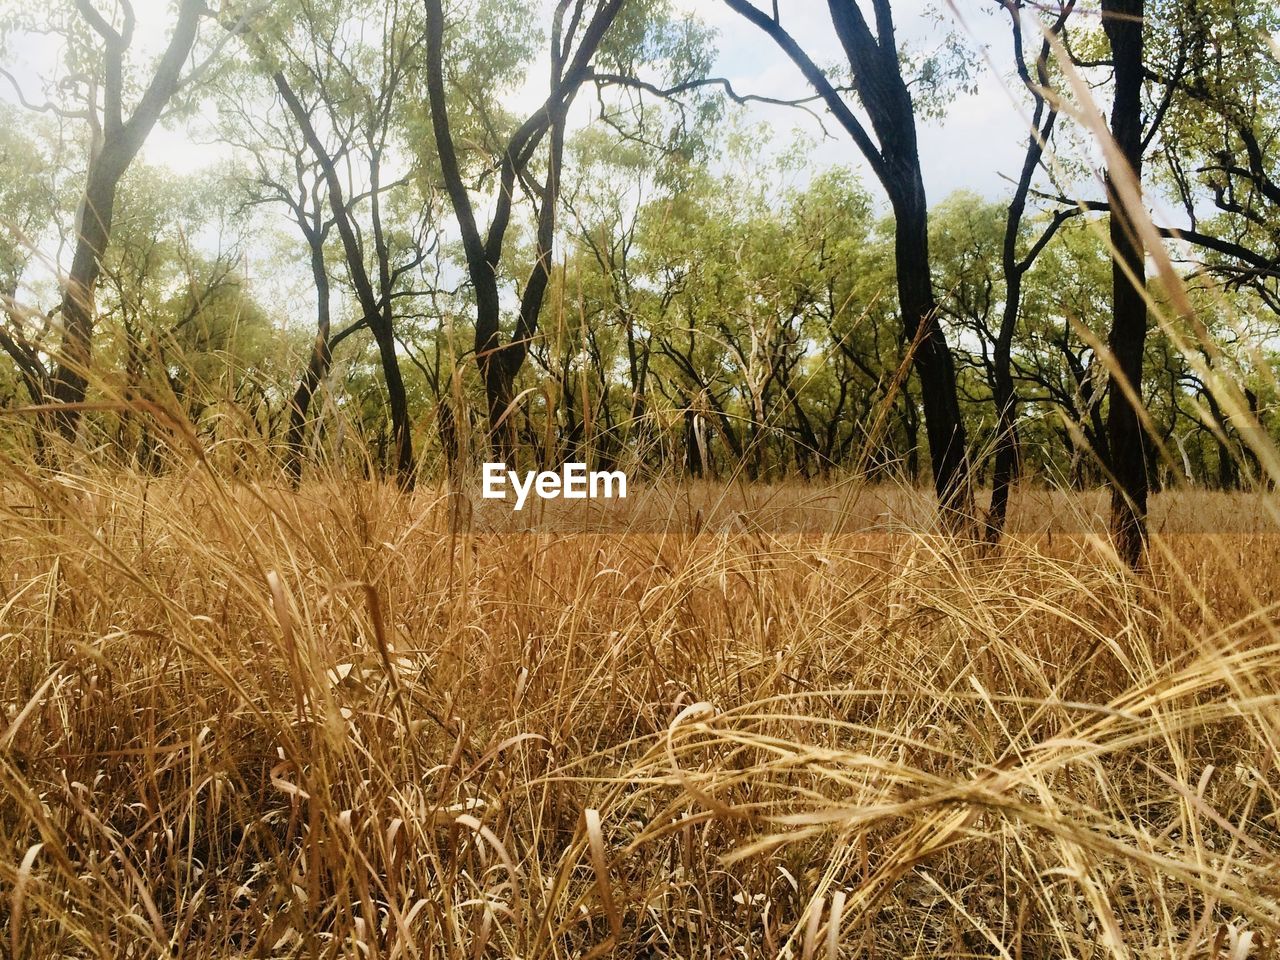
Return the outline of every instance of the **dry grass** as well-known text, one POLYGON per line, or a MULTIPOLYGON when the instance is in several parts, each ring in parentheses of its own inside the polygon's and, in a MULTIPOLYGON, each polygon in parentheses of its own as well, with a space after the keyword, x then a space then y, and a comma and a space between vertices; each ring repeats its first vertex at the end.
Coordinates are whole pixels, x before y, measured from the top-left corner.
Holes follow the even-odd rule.
MULTIPOLYGON (((513 510, 514 496, 505 501, 483 501, 478 482, 468 483, 458 514, 470 529, 486 532, 600 533, 685 532, 784 534, 845 534, 939 532, 937 502, 928 492, 889 484, 865 485, 846 478, 822 483, 723 483, 662 480, 634 483, 626 500, 531 500, 519 513, 513 510)), ((1280 496, 1267 492, 1246 494, 1203 490, 1184 490, 1154 495, 1148 519, 1151 532, 1158 534, 1280 534, 1280 496)), ((1049 539, 1056 534, 1108 538, 1110 494, 1101 488, 1080 493, 1028 486, 1012 502, 1006 528, 1016 540, 1049 539)), ((985 508, 990 495, 979 497, 979 509, 985 508)))
MULTIPOLYGON (((1119 572, 1096 537, 1025 537, 992 556, 921 534, 450 534, 438 498, 365 483, 318 483, 297 494, 229 485, 200 472, 165 482, 98 474, 43 477, 13 467, 5 487, 0 568, 0 652, 13 666, 3 681, 0 756, 4 945, 13 956, 688 957, 772 956, 1239 957, 1266 955, 1280 932, 1278 727, 1280 537, 1164 533, 1145 579, 1119 572)), ((1188 517, 1213 503, 1184 493, 1188 517)))

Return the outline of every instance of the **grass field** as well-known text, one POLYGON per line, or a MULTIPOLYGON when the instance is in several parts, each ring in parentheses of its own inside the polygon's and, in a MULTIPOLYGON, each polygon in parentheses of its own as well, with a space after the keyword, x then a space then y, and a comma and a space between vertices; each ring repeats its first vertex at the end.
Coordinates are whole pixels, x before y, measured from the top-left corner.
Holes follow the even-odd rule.
MULTIPOLYGON (((1007 545, 994 552, 937 538, 911 519, 915 497, 901 491, 840 489, 855 524, 819 533, 719 524, 749 491, 686 490, 696 522, 664 535, 641 524, 594 533, 451 532, 439 494, 353 482, 306 485, 299 493, 227 484, 198 471, 181 481, 11 472, 0 517, 0 782, 2 952, 14 956, 181 957, 1265 957, 1280 937, 1280 618, 1280 535, 1267 533, 1275 503, 1259 497, 1177 493, 1157 500, 1150 570, 1136 577, 1114 564, 1102 539, 1047 516, 1092 517, 1102 498, 1024 494, 1007 545)), ((801 487, 767 494, 795 516, 824 491, 801 487)))

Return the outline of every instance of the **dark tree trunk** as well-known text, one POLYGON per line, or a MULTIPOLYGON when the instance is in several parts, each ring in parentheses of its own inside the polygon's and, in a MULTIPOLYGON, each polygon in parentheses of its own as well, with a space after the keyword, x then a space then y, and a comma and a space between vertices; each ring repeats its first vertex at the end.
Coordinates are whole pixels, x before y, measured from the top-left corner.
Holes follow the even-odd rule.
POLYGON ((1102 0, 1103 25, 1111 47, 1115 78, 1111 130, 1119 155, 1108 166, 1107 185, 1110 208, 1110 239, 1113 251, 1113 319, 1109 342, 1115 365, 1109 388, 1108 430, 1112 477, 1111 531, 1118 553, 1130 566, 1138 566, 1146 538, 1146 517, 1149 486, 1143 428, 1139 410, 1128 394, 1141 401, 1143 359, 1148 322, 1145 298, 1145 249, 1132 219, 1143 212, 1126 203, 1122 191, 1127 183, 1138 196, 1141 191, 1143 129, 1141 111, 1144 42, 1143 37, 1144 0, 1102 0))
POLYGON ((795 63, 867 159, 889 197, 896 218, 895 257, 899 298, 904 334, 914 348, 914 366, 919 377, 935 488, 947 525, 963 524, 974 514, 966 437, 958 402, 954 361, 938 319, 931 283, 927 228, 927 203, 921 173, 913 103, 901 70, 890 0, 873 0, 874 32, 856 0, 827 0, 832 20, 852 70, 854 85, 875 129, 875 141, 826 76, 777 19, 746 0, 725 0, 727 5, 769 35, 795 63))
POLYGON ((1219 438, 1218 443, 1218 485, 1220 490, 1227 491, 1238 489, 1239 484, 1237 471, 1231 447, 1219 438))
POLYGON ((206 10, 203 0, 181 0, 174 30, 153 76, 129 119, 123 118, 124 58, 134 34, 133 12, 126 7, 123 29, 117 31, 88 4, 79 10, 105 44, 102 139, 90 160, 78 218, 76 243, 61 302, 63 336, 59 358, 49 386, 52 401, 65 406, 51 415, 48 422, 69 440, 74 439, 87 390, 95 311, 95 291, 102 259, 110 239, 118 185, 179 85, 180 73, 194 45, 200 18, 206 10))
MULTIPOLYGON (((1080 399, 1082 410, 1076 410, 1073 404, 1069 410, 1091 447, 1093 458, 1098 463, 1089 473, 1096 475, 1098 466, 1105 472, 1110 469, 1111 458, 1105 421, 1102 412, 1101 397, 1102 391, 1097 385, 1097 379, 1094 374, 1094 365, 1100 362, 1096 357, 1091 359, 1089 365, 1085 366, 1064 340, 1059 345, 1066 366, 1080 399)), ((1086 465, 1082 461, 1081 470, 1086 465)))
POLYGON ((564 17, 568 4, 558 5, 552 32, 551 91, 543 106, 519 127, 502 152, 495 210, 486 235, 482 237, 451 131, 444 77, 444 6, 441 0, 426 0, 426 84, 431 110, 432 130, 444 180, 460 232, 468 270, 476 295, 475 354, 486 395, 493 456, 514 466, 515 431, 510 409, 515 393, 514 383, 536 331, 550 276, 566 116, 577 91, 591 73, 591 61, 625 0, 604 0, 589 19, 572 16, 566 35, 564 17), (515 331, 509 343, 503 345, 500 327, 499 267, 517 181, 526 172, 543 137, 550 139, 547 180, 543 186, 536 233, 535 263, 524 289, 515 331), (578 48, 569 53, 575 38, 578 48))
POLYGON ((1212 434, 1216 445, 1218 458, 1218 488, 1225 491, 1237 488, 1239 484, 1237 467, 1227 434, 1228 424, 1223 416, 1221 408, 1212 390, 1206 387, 1201 393, 1204 398, 1213 422, 1212 434))
POLYGON ((896 226, 895 246, 898 292, 906 339, 916 344, 914 362, 918 378, 935 490, 944 512, 954 519, 972 516, 972 502, 965 431, 958 402, 954 359, 937 320, 937 306, 932 292, 927 241, 927 214, 922 182, 901 205, 895 204, 896 226))
MULTIPOLYGON (((129 161, 117 147, 105 148, 91 161, 87 187, 81 202, 76 244, 70 271, 65 281, 61 310, 64 331, 59 361, 51 381, 52 399, 59 404, 70 405, 82 403, 86 396, 95 309, 95 288, 111 231, 117 187, 129 161)), ((69 407, 54 412, 53 422, 66 439, 73 439, 79 422, 79 410, 69 407)))
POLYGON ((514 411, 512 407, 514 396, 514 377, 510 374, 508 366, 502 362, 501 349, 496 334, 488 341, 482 355, 477 335, 477 361, 485 388, 491 449, 495 461, 503 462, 514 469, 516 448, 514 411))
POLYGON ((645 389, 645 377, 647 370, 647 353, 642 359, 638 346, 634 321, 631 311, 628 309, 624 311, 624 324, 631 389, 631 402, 626 429, 627 438, 637 437, 643 442, 644 437, 639 427, 645 416, 647 407, 645 389))
MULTIPOLYGON (((1269 489, 1273 483, 1262 471, 1259 457, 1247 442, 1242 448, 1242 452, 1250 483, 1259 485, 1263 489, 1269 489)), ((1251 389, 1245 388, 1244 393, 1249 411, 1254 420, 1265 432, 1268 428, 1264 421, 1257 393, 1251 389)))
POLYGON ((515 395, 515 380, 524 363, 537 328, 550 279, 560 172, 563 156, 566 101, 561 110, 551 119, 549 168, 539 213, 534 266, 524 289, 515 331, 509 343, 502 345, 499 327, 496 280, 499 256, 486 257, 484 264, 470 270, 474 281, 477 269, 486 272, 494 281, 489 303, 479 312, 476 330, 476 353, 478 366, 485 386, 492 446, 495 458, 515 467, 516 448, 515 411, 511 408, 515 395))
MULTIPOLYGON (((1005 527, 1012 484, 1016 476, 1018 455, 1016 438, 1017 398, 1011 373, 1010 349, 997 340, 995 354, 995 374, 993 395, 997 416, 991 502, 988 520, 988 541, 995 542, 999 540, 1005 527)), ((1007 311, 1016 312, 1017 307, 1006 307, 1007 311)))
MULTIPOLYGON (((1019 462, 1017 439, 1018 398, 1012 372, 1012 345, 1020 313, 1023 281, 1035 259, 1062 222, 1057 216, 1024 258, 1018 258, 1018 240, 1033 177, 1056 125, 1057 108, 1047 106, 1046 91, 1050 82, 1048 67, 1051 45, 1048 37, 1042 42, 1034 81, 1023 51, 1023 28, 1019 7, 1010 4, 1015 58, 1020 78, 1032 96, 1035 105, 1021 172, 1007 211, 1002 250, 1002 270, 1006 281, 1005 302, 993 352, 992 392, 997 416, 991 502, 988 518, 987 539, 993 543, 998 542, 1004 531, 1012 485, 1016 478, 1019 462)), ((1067 0, 1050 31, 1060 35, 1074 6, 1074 0, 1067 0)))
MULTIPOLYGON (((304 139, 324 174, 333 221, 341 238, 348 271, 362 311, 364 324, 368 326, 378 347, 388 399, 398 484, 407 490, 414 485, 415 466, 412 449, 412 432, 406 393, 395 346, 390 269, 386 247, 380 240, 378 162, 376 152, 371 162, 370 172, 373 188, 370 193, 379 276, 377 291, 366 267, 364 250, 353 223, 334 159, 318 136, 308 111, 302 104, 282 71, 272 74, 273 82, 298 126, 304 139)), ((385 440, 379 463, 386 467, 385 440)))
POLYGON ((406 391, 399 364, 391 316, 383 315, 370 325, 379 351, 392 426, 396 472, 399 484, 406 489, 413 487, 415 467, 412 443, 412 432, 406 391))
POLYGON ((899 302, 906 341, 916 344, 914 362, 919 379, 935 489, 945 516, 952 519, 972 516, 972 493, 968 465, 967 440, 958 401, 954 360, 937 316, 937 306, 932 289, 928 240, 928 210, 919 157, 913 102, 902 74, 888 0, 873 0, 876 22, 875 35, 853 0, 828 0, 833 21, 852 68, 856 87, 869 115, 880 144, 879 177, 891 201, 895 218, 895 258, 899 302))
POLYGON ((585 436, 585 427, 584 420, 578 416, 577 401, 571 381, 572 377, 570 367, 566 359, 565 371, 561 383, 561 395, 565 418, 565 430, 557 460, 560 465, 586 458, 582 447, 585 436))
POLYGON ((818 458, 820 473, 826 475, 830 465, 822 453, 821 443, 794 387, 789 372, 781 385, 796 418, 797 436, 794 441, 794 450, 798 471, 807 479, 810 475, 809 465, 812 458, 818 458))
POLYGON ((905 466, 905 478, 913 486, 920 480, 920 473, 919 416, 915 400, 905 383, 902 394, 904 402, 903 424, 907 446, 905 466))
POLYGON ((311 239, 311 263, 317 298, 317 331, 309 361, 292 399, 289 414, 289 424, 286 436, 287 455, 286 472, 296 486, 302 475, 303 449, 309 407, 316 391, 327 375, 331 365, 329 280, 324 260, 322 244, 317 237, 311 239))

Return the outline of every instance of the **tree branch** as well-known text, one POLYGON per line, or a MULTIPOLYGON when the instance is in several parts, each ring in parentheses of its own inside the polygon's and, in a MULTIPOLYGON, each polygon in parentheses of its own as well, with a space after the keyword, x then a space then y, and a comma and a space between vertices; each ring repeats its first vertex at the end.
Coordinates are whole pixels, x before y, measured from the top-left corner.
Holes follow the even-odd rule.
POLYGON ((777 20, 770 17, 757 8, 748 0, 723 0, 728 7, 769 35, 798 68, 832 113, 852 138, 871 166, 877 177, 883 181, 888 173, 879 148, 828 78, 777 20))

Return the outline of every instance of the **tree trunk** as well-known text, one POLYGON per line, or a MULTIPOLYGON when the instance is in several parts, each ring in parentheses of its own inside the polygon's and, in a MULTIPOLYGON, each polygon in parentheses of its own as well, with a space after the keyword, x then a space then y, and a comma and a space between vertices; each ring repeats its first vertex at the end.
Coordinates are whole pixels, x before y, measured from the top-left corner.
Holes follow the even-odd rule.
POLYGON ((904 334, 916 347, 914 363, 920 382, 935 488, 946 525, 965 525, 974 512, 965 432, 959 409, 954 362, 938 319, 931 284, 927 231, 927 203, 921 173, 913 102, 901 69, 890 0, 873 0, 874 32, 856 0, 827 0, 833 26, 847 57, 858 96, 869 115, 875 134, 874 140, 829 79, 782 26, 775 11, 773 17, 747 0, 724 0, 727 5, 774 39, 801 71, 858 147, 889 196, 896 219, 895 255, 899 298, 904 334))
POLYGON ((1113 253, 1113 319, 1109 342, 1115 365, 1109 386, 1108 434, 1112 476, 1111 531, 1118 554, 1131 566, 1138 566, 1146 538, 1146 516, 1149 487, 1142 422, 1138 408, 1129 399, 1125 386, 1140 403, 1143 360, 1148 321, 1145 299, 1145 249, 1132 220, 1143 211, 1128 208, 1117 187, 1127 181, 1141 192, 1142 144, 1141 96, 1143 79, 1143 30, 1144 0, 1102 0, 1103 25, 1111 47, 1115 78, 1111 131, 1120 155, 1108 166, 1107 187, 1110 206, 1110 237, 1113 253))
POLYGON ((412 445, 412 432, 406 391, 399 364, 391 317, 385 316, 370 325, 379 350, 391 421, 397 480, 402 488, 411 489, 414 483, 415 467, 412 445))
MULTIPOLYGON (((324 174, 333 221, 341 238, 349 275, 365 320, 378 346, 392 425, 398 483, 405 489, 412 488, 415 478, 411 427, 406 394, 395 346, 389 266, 386 247, 376 239, 380 234, 378 206, 378 171, 376 154, 371 164, 370 174, 375 187, 370 194, 379 272, 378 291, 366 267, 364 248, 354 226, 334 159, 318 136, 310 116, 281 70, 271 75, 273 82, 295 120, 304 139, 324 174)), ((384 437, 380 463, 386 464, 384 437)))
POLYGON ((438 433, 441 443, 442 452, 446 462, 446 473, 451 487, 456 487, 461 474, 461 451, 457 423, 450 400, 442 395, 437 402, 436 416, 438 433))
MULTIPOLYGON (((86 397, 95 310, 95 288, 100 272, 100 264, 110 236, 117 188, 128 162, 116 149, 105 148, 91 160, 86 190, 81 202, 76 242, 71 268, 65 282, 60 310, 63 321, 63 335, 59 360, 50 384, 52 400, 63 405, 81 404, 86 397)), ((65 407, 51 413, 50 422, 68 441, 74 439, 80 418, 79 409, 65 407)))
MULTIPOLYGON (((998 338, 995 351, 995 375, 993 385, 993 398, 997 414, 995 433, 996 449, 994 459, 991 502, 988 519, 988 541, 994 543, 999 540, 1005 527, 1012 484, 1016 476, 1018 456, 1016 434, 1017 410, 1017 397, 1011 373, 1011 350, 1009 344, 998 338)), ((1007 295, 1006 311, 1016 314, 1019 308, 1010 284, 1010 291, 1007 295)))
POLYGON ((311 263, 317 298, 317 331, 309 361, 291 402, 289 425, 286 436, 287 455, 286 472, 295 486, 300 482, 302 473, 303 447, 309 408, 315 392, 328 374, 331 363, 329 279, 324 261, 322 246, 312 240, 311 263))
POLYGON ((823 455, 819 439, 794 387, 789 373, 781 386, 796 418, 797 435, 793 442, 798 472, 807 480, 810 476, 809 463, 815 456, 818 460, 818 472, 824 476, 828 472, 830 463, 823 455))
POLYGON ((898 292, 905 335, 909 342, 917 342, 914 363, 918 376, 935 490, 945 517, 951 522, 972 516, 972 492, 970 483, 966 436, 958 401, 954 360, 937 319, 937 306, 932 292, 927 239, 927 216, 923 187, 917 163, 915 173, 916 185, 909 189, 901 203, 895 203, 896 228, 895 247, 898 292))
POLYGON ((902 73, 888 0, 873 0, 876 28, 874 35, 855 0, 828 0, 836 32, 848 57, 856 86, 880 144, 877 174, 889 197, 895 216, 895 256, 898 296, 906 341, 916 344, 914 363, 919 380, 935 490, 946 522, 952 524, 973 516, 973 508, 966 435, 958 400, 954 360, 937 317, 937 305, 932 291, 928 239, 928 208, 921 170, 913 103, 902 73))
POLYGON ((476 298, 475 357, 485 388, 494 457, 514 466, 516 432, 513 417, 507 413, 515 394, 514 383, 536 330, 550 275, 567 112, 579 88, 590 74, 590 63, 625 0, 605 0, 587 21, 572 16, 567 36, 563 33, 566 4, 558 6, 551 36, 551 90, 543 106, 521 125, 508 142, 502 157, 495 211, 486 236, 482 238, 450 126, 444 75, 445 14, 442 0, 426 0, 425 79, 431 111, 431 124, 443 177, 460 232, 465 257, 476 298), (505 346, 501 341, 497 275, 518 177, 527 171, 539 142, 548 135, 550 141, 546 180, 543 187, 536 232, 535 264, 523 291, 515 332, 505 346), (569 53, 576 35, 578 47, 569 53))
POLYGON ((914 487, 920 479, 919 434, 919 417, 914 397, 905 383, 902 392, 904 404, 903 424, 907 445, 905 468, 905 478, 910 485, 914 487))
POLYGON ((493 328, 493 335, 485 337, 485 347, 481 347, 481 326, 478 322, 476 340, 477 362, 485 389, 491 449, 494 461, 506 463, 510 468, 515 469, 516 434, 513 405, 514 394, 514 376, 507 365, 502 360, 496 323, 493 328))
MULTIPOLYGON (((992 394, 997 416, 991 502, 987 524, 987 540, 992 543, 998 542, 1004 531, 1011 490, 1019 465, 1017 438, 1018 397, 1012 373, 1012 345, 1020 314, 1023 280, 1038 255, 1064 220, 1057 216, 1022 260, 1018 256, 1018 241, 1032 180, 1056 125, 1058 108, 1049 106, 1046 95, 1050 82, 1048 66, 1052 45, 1048 36, 1042 42, 1033 77, 1025 58, 1021 14, 1018 6, 1008 5, 1012 21, 1014 51, 1018 74, 1035 103, 1029 136, 1018 181, 1007 211, 1002 247, 1002 270, 1005 280, 1005 302, 993 352, 992 394)), ((1074 7, 1074 0, 1069 0, 1061 8, 1057 19, 1050 29, 1051 35, 1060 35, 1074 7)))
POLYGON ((126 6, 124 32, 118 32, 89 6, 80 10, 105 45, 101 140, 91 156, 78 219, 76 244, 60 307, 64 330, 60 354, 50 385, 51 399, 65 407, 50 415, 47 425, 56 428, 68 441, 75 437, 87 388, 95 313, 95 288, 100 271, 100 262, 110 239, 117 186, 180 84, 180 73, 194 45, 199 22, 206 9, 203 0, 181 0, 173 34, 131 117, 123 118, 124 58, 133 36, 133 12, 126 6))
POLYGON ((1201 392, 1213 422, 1213 428, 1210 432, 1216 445, 1218 458, 1217 483, 1220 490, 1226 491, 1236 489, 1239 485, 1238 471, 1227 433, 1229 425, 1212 390, 1207 387, 1201 392))

